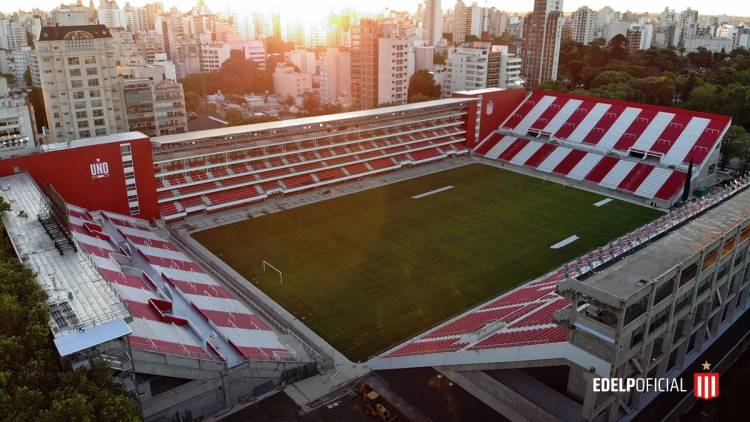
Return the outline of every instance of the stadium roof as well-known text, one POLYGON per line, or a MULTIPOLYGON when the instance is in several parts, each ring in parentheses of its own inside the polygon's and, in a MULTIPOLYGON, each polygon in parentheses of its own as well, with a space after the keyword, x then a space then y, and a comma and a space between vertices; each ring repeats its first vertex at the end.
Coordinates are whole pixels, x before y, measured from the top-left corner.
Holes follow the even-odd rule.
POLYGON ((3 223, 17 255, 25 265, 34 271, 38 283, 47 293, 52 316, 50 323, 54 337, 59 338, 73 334, 79 337, 85 336, 81 330, 111 321, 127 319, 131 317, 115 292, 104 280, 83 251, 66 250, 62 256, 37 218, 44 209, 44 195, 30 176, 26 172, 0 178, 1 194, 11 206, 11 210, 4 214, 3 223))
POLYGON ((87 138, 76 140, 72 140, 68 142, 60 142, 42 145, 42 148, 45 152, 63 150, 67 149, 83 147, 87 147, 92 145, 125 142, 133 140, 148 138, 146 137, 148 136, 140 132, 122 132, 109 135, 87 138))
POLYGON ((167 144, 208 138, 232 136, 241 133, 262 131, 333 122, 352 119, 418 110, 428 108, 469 102, 475 100, 470 98, 447 98, 436 100, 388 107, 318 116, 308 117, 286 120, 212 129, 156 137, 151 139, 154 144, 167 144))
POLYGON ((646 247, 581 281, 573 282, 597 290, 607 296, 622 299, 628 299, 645 287, 640 280, 652 281, 701 251, 725 233, 750 218, 750 190, 745 190, 678 229, 655 241, 646 247))

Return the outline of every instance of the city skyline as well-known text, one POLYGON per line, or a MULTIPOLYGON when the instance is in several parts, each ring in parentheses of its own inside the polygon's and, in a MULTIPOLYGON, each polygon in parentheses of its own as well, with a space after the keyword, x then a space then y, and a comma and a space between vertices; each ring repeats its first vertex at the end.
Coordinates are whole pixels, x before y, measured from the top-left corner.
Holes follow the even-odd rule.
MULTIPOLYGON (((315 3, 297 0, 281 0, 274 2, 272 7, 252 6, 240 1, 214 0, 206 0, 205 3, 212 12, 225 13, 228 7, 231 12, 265 11, 271 9, 291 12, 296 16, 309 19, 314 19, 322 17, 333 11, 349 8, 367 14, 377 13, 386 9, 414 11, 423 0, 371 0, 365 3, 354 0, 324 0, 315 3)), ((618 1, 608 0, 565 0, 563 4, 563 12, 572 12, 582 6, 598 9, 608 6, 619 11, 630 11, 640 13, 657 13, 668 7, 679 11, 688 8, 697 10, 703 15, 719 15, 724 14, 741 17, 750 16, 750 8, 740 2, 712 2, 708 0, 676 0, 657 4, 647 0, 618 1)), ((50 10, 60 6, 60 0, 34 0, 24 4, 20 9, 17 4, 6 2, 0 6, 0 12, 7 13, 35 8, 50 10)), ((530 12, 533 5, 532 1, 525 2, 526 8, 517 8, 503 1, 480 1, 475 2, 480 6, 493 7, 511 12, 530 12)), ((169 0, 162 2, 166 10, 175 5, 180 11, 187 11, 197 3, 193 0, 169 0)), ((442 0, 442 11, 454 8, 456 1, 442 0)), ((128 2, 134 6, 140 6, 153 2, 146 0, 133 0, 128 2)), ((117 3, 123 7, 126 1, 122 0, 117 3)), ((465 1, 467 5, 473 1, 465 1)), ((96 7, 99 1, 94 1, 96 7)))

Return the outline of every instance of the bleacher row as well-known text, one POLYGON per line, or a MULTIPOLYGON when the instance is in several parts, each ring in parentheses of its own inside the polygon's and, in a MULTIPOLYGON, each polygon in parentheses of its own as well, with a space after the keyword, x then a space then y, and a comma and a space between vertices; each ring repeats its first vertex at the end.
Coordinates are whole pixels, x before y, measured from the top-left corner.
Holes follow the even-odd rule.
POLYGON ((277 335, 262 318, 255 314, 229 291, 171 243, 150 229, 148 222, 106 212, 90 213, 84 209, 68 205, 70 227, 78 245, 87 252, 92 262, 106 281, 112 284, 133 317, 129 324, 133 332, 128 338, 133 349, 227 363, 230 354, 234 363, 248 360, 297 361, 296 353, 280 341, 277 335), (210 327, 208 331, 197 326, 210 327))
POLYGON ((405 345, 385 355, 386 359, 414 355, 494 348, 503 348, 560 342, 566 340, 567 334, 565 329, 556 325, 554 319, 554 313, 568 305, 568 301, 554 293, 555 285, 558 279, 554 277, 554 281, 547 280, 543 283, 525 285, 510 292, 491 302, 486 304, 423 334, 405 345), (486 326, 492 329, 486 336, 476 336, 475 334, 482 331, 486 326))
POLYGON ((555 92, 533 91, 501 126, 504 131, 519 137, 532 136, 544 136, 568 143, 592 146, 606 152, 617 151, 626 155, 633 153, 658 158, 659 164, 677 166, 686 165, 692 161, 694 165, 700 166, 715 148, 731 122, 730 117, 686 110, 613 100, 578 96, 555 92))
POLYGON ((414 133, 381 133, 365 139, 341 137, 341 142, 337 143, 329 139, 325 142, 304 142, 248 148, 170 162, 157 162, 157 189, 162 217, 168 220, 183 217, 189 212, 210 211, 256 202, 276 193, 289 194, 365 176, 390 171, 406 165, 416 165, 468 152, 463 144, 465 131, 458 126, 461 122, 453 122, 439 126, 420 127, 409 129, 414 133))
POLYGON ((655 198, 666 201, 672 201, 682 190, 686 176, 685 172, 662 167, 633 159, 621 158, 592 151, 587 151, 539 141, 519 138, 494 132, 475 147, 475 153, 490 159, 512 164, 547 174, 551 174, 581 182, 586 182, 605 188, 624 192, 648 199, 655 198))

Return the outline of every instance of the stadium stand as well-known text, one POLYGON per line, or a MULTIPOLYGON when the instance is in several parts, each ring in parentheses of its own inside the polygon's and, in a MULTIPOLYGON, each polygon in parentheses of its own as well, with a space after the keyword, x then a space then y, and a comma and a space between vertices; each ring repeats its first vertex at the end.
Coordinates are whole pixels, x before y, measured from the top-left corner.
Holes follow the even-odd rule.
POLYGON ((279 361, 297 361, 296 351, 283 344, 267 322, 241 302, 221 284, 203 270, 176 246, 153 231, 147 221, 106 212, 91 212, 68 204, 69 219, 75 240, 88 255, 104 279, 113 285, 132 316, 130 342, 133 349, 178 356, 235 364, 248 360, 279 361))
POLYGON ((402 106, 337 115, 335 121, 328 116, 267 124, 267 130, 260 130, 258 125, 247 126, 249 133, 233 127, 232 136, 223 136, 209 147, 204 144, 217 138, 215 130, 153 138, 159 208, 164 219, 173 220, 194 212, 214 211, 262 200, 273 194, 290 194, 400 168, 404 166, 416 165, 467 153, 465 124, 466 100, 448 99, 431 106, 402 106))
POLYGON ((498 128, 478 144, 473 151, 479 156, 592 185, 649 200, 659 200, 671 206, 680 194, 690 165, 694 166, 693 178, 707 167, 715 167, 712 156, 730 123, 729 117, 642 104, 540 91, 533 91, 498 128))

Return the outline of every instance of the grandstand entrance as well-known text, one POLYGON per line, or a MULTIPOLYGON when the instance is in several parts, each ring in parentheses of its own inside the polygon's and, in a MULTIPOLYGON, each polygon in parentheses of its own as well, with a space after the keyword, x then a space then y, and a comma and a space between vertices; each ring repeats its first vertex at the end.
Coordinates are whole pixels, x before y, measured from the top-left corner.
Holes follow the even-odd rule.
POLYGON ((661 212, 617 199, 600 208, 593 205, 606 197, 483 164, 471 164, 199 232, 192 237, 256 285, 353 361, 362 361, 467 309, 545 273, 659 216, 661 212), (555 249, 549 247, 575 234, 579 239, 555 249), (268 267, 264 273, 264 260, 283 271, 283 284, 279 273, 268 267), (418 199, 412 198, 448 186, 453 187, 418 199))

